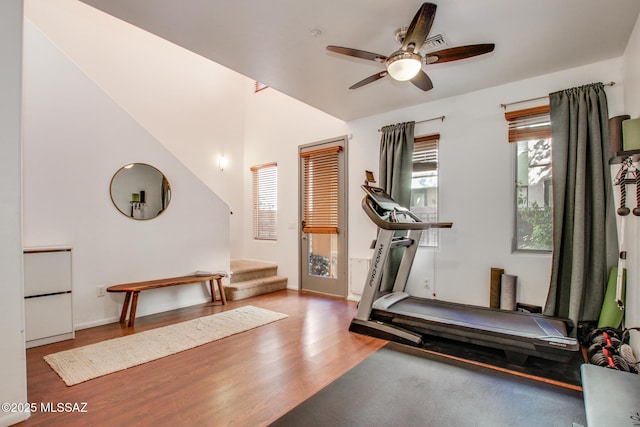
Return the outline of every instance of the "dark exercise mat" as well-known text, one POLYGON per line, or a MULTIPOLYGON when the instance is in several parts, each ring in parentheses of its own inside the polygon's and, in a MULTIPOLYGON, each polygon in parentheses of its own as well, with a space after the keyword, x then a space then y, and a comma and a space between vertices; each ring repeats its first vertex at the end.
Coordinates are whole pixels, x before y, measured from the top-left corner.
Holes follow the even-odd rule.
POLYGON ((582 393, 572 390, 449 359, 395 343, 389 343, 319 392, 274 422, 271 426, 422 426, 444 427, 463 426, 586 426, 582 393))

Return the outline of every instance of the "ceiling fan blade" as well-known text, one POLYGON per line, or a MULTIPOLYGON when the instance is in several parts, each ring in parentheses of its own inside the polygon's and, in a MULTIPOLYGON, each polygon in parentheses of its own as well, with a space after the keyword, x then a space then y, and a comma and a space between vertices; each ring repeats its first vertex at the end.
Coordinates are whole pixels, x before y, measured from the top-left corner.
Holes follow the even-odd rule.
POLYGON ((427 64, 440 63, 448 62, 463 59, 488 53, 493 51, 496 45, 492 44, 476 44, 444 49, 439 51, 431 52, 426 54, 426 60, 427 64))
POLYGON ((433 84, 431 80, 427 74, 423 70, 419 70, 421 71, 412 79, 411 78, 411 83, 415 86, 425 91, 429 91, 433 88, 433 84))
POLYGON ((326 47, 327 50, 332 52, 350 56, 368 60, 372 60, 381 63, 383 63, 388 57, 374 53, 361 50, 344 47, 330 45, 326 47))
POLYGON ((365 85, 371 83, 384 77, 388 74, 386 70, 384 70, 360 81, 349 87, 349 89, 356 89, 365 85))
POLYGON ((435 16, 437 6, 432 3, 423 3, 423 4, 414 17, 407 31, 402 45, 401 50, 406 51, 412 43, 414 45, 413 52, 417 53, 424 43, 431 29, 435 16))

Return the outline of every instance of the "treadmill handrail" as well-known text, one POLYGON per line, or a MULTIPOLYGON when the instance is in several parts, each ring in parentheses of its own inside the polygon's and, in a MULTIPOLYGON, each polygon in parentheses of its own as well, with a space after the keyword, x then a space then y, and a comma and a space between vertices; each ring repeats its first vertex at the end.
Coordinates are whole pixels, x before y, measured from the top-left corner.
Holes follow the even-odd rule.
POLYGON ((411 212, 408 210, 402 212, 409 215, 418 222, 411 223, 401 222, 392 222, 386 221, 376 213, 373 207, 373 202, 369 196, 365 196, 362 201, 362 205, 363 209, 371 220, 380 228, 388 230, 423 230, 433 228, 451 228, 453 224, 452 222, 423 222, 411 212))

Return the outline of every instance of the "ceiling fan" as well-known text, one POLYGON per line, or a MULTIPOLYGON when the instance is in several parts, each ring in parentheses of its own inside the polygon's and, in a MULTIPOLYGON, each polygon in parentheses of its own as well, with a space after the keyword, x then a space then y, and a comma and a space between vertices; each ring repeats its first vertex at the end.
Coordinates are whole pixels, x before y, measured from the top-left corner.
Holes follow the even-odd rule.
POLYGON ((385 65, 386 69, 354 84, 348 89, 355 89, 380 79, 388 75, 397 81, 408 81, 424 91, 432 90, 433 86, 431 79, 422 69, 423 64, 431 64, 447 62, 463 59, 488 53, 494 50, 495 44, 478 44, 455 47, 428 53, 423 56, 419 52, 426 40, 433 23, 437 6, 432 3, 423 3, 408 28, 400 28, 395 33, 396 40, 401 44, 400 49, 387 56, 351 48, 329 45, 326 49, 332 52, 377 62, 385 65))

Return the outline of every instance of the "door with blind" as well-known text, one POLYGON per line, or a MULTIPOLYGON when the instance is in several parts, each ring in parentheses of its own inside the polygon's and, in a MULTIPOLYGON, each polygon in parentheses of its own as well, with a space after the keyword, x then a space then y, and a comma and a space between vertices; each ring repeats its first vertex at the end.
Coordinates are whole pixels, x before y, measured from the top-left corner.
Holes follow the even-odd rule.
POLYGON ((348 287, 347 283, 346 194, 346 137, 300 147, 300 199, 300 249, 299 253, 300 271, 300 286, 302 290, 343 297, 347 297, 348 287))

